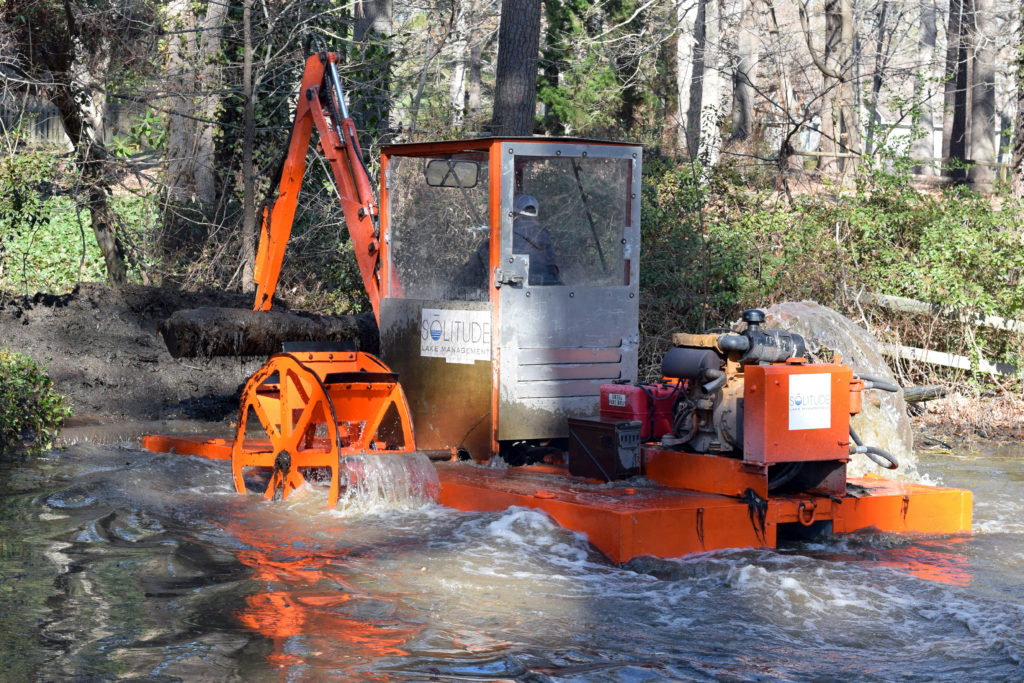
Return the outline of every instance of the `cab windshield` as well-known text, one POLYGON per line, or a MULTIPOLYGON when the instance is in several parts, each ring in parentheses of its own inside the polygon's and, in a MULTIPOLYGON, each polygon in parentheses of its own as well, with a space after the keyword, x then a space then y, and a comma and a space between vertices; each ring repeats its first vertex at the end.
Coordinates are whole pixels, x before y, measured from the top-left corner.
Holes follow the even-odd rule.
POLYGON ((482 301, 488 299, 489 179, 487 154, 483 152, 466 152, 457 154, 429 157, 391 157, 389 165, 390 254, 392 271, 398 285, 392 288, 392 296, 409 299, 482 301))

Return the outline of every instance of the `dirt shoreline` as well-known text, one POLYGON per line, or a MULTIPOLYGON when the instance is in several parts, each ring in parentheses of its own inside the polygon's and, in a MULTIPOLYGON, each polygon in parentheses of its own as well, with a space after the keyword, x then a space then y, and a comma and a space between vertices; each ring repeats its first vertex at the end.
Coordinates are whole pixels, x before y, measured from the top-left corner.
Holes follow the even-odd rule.
POLYGON ((250 308, 251 296, 228 292, 187 292, 135 285, 116 290, 97 283, 84 283, 67 295, 38 294, 30 297, 0 296, 0 347, 25 354, 46 365, 57 390, 69 398, 74 415, 66 422, 67 427, 168 419, 221 420, 237 413, 237 397, 246 378, 262 365, 266 357, 194 359, 172 359, 157 329, 159 324, 176 310, 208 306, 250 308))
MULTIPOLYGON (((246 379, 262 365, 266 357, 173 359, 169 354, 157 329, 174 311, 209 306, 250 308, 251 296, 234 292, 188 292, 132 284, 118 291, 96 283, 84 283, 68 295, 0 296, 0 348, 24 353, 47 365, 57 390, 69 398, 74 413, 65 427, 77 427, 163 420, 224 421, 235 417, 239 393, 246 379)), ((1024 396, 985 397, 954 395, 922 404, 922 412, 911 417, 918 443, 933 441, 956 443, 977 439, 1004 441, 1024 439, 1024 396)))
POLYGON ((969 442, 975 440, 1002 442, 1024 441, 1024 396, 1005 395, 991 396, 982 396, 959 394, 952 394, 944 398, 926 402, 921 414, 911 416, 916 443, 929 439, 957 443, 969 442))

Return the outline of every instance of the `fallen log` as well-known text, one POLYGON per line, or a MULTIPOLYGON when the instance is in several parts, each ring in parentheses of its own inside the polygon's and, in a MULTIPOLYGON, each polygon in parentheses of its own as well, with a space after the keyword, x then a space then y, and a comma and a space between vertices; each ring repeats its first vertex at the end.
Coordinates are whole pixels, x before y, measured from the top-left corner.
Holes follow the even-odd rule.
POLYGON ((208 307, 176 311, 158 327, 171 357, 256 356, 268 356, 281 351, 283 342, 298 341, 339 342, 347 341, 356 342, 358 350, 379 353, 379 333, 372 314, 362 314, 351 316, 324 316, 275 310, 259 311, 230 308, 208 307))
POLYGON ((947 391, 946 387, 939 385, 926 385, 918 386, 904 387, 904 397, 905 401, 911 403, 922 402, 946 396, 947 391))

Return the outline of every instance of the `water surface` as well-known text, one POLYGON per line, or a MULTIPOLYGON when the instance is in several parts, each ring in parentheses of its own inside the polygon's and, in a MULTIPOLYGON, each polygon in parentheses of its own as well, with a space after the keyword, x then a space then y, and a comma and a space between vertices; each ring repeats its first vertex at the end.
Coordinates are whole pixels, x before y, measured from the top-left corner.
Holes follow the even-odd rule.
POLYGON ((947 455, 922 455, 916 467, 926 478, 975 491, 974 535, 960 538, 912 538, 866 534, 781 549, 715 552, 678 560, 643 559, 615 567, 580 538, 536 512, 460 513, 434 505, 346 514, 324 509, 326 491, 311 488, 280 504, 234 494, 226 463, 142 452, 132 447, 82 444, 50 453, 31 465, 5 463, 0 474, 0 659, 8 680, 100 680, 134 677, 146 680, 595 681, 756 680, 825 678, 863 680, 1022 679, 1024 666, 1024 447, 993 447, 947 455))

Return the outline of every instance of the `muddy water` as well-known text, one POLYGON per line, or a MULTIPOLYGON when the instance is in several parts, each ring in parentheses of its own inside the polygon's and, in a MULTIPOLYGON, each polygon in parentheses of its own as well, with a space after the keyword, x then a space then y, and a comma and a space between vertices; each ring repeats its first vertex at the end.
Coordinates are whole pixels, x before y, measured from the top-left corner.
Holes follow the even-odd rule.
POLYGON ((182 456, 149 454, 127 447, 80 444, 50 454, 31 466, 3 466, 0 505, 0 659, 4 680, 101 680, 135 676, 144 680, 617 681, 824 679, 1021 679, 1024 666, 1024 447, 922 456, 917 467, 930 479, 975 490, 975 534, 968 538, 903 538, 865 535, 769 551, 718 552, 681 560, 644 560, 614 567, 574 534, 558 528, 541 514, 521 510, 469 515, 434 506, 344 514, 324 510, 325 490, 310 489, 280 504, 234 494, 225 464, 182 456))

